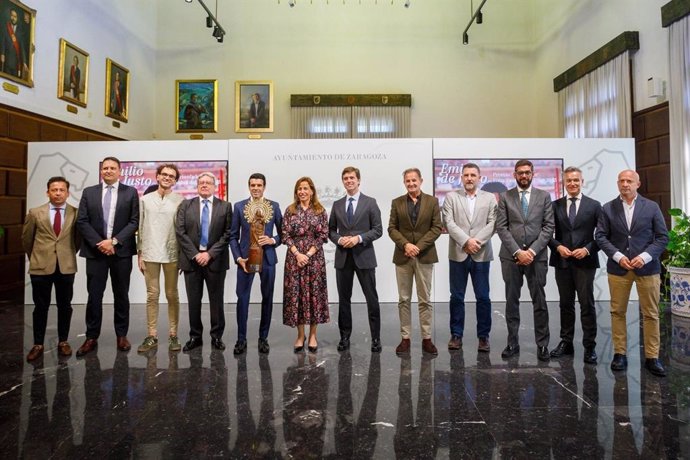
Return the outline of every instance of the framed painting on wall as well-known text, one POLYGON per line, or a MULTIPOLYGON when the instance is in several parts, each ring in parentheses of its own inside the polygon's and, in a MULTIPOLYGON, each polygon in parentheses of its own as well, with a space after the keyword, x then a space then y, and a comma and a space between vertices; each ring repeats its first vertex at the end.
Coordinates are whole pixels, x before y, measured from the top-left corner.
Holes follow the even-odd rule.
POLYGON ((116 63, 110 59, 106 57, 106 75, 105 108, 105 115, 123 122, 128 122, 128 102, 130 73, 128 69, 116 63))
POLYGON ((61 38, 60 43, 58 78, 58 98, 65 100, 83 107, 87 107, 88 87, 89 54, 76 46, 61 38))
POLYGON ((0 76, 33 88, 33 69, 35 25, 36 10, 30 8, 17 0, 0 0, 0 76))
POLYGON ((235 88, 235 131, 251 133, 273 132, 273 81, 266 81, 253 80, 251 81, 236 81, 235 88))
POLYGON ((176 97, 176 110, 175 123, 176 133, 193 132, 204 132, 213 133, 217 132, 217 80, 176 80, 175 99, 176 97))

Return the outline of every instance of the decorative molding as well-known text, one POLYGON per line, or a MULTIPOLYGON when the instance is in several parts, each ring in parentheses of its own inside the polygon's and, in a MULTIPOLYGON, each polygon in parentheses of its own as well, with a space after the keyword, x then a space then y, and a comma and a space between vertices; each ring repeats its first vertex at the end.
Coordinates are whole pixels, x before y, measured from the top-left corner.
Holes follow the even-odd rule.
POLYGON ((411 107, 411 94, 308 94, 293 94, 291 97, 291 107, 306 107, 323 106, 327 107, 344 106, 404 106, 411 107))
POLYGON ((667 28, 673 23, 689 15, 690 15, 690 0, 673 0, 661 7, 661 11, 662 27, 667 28))

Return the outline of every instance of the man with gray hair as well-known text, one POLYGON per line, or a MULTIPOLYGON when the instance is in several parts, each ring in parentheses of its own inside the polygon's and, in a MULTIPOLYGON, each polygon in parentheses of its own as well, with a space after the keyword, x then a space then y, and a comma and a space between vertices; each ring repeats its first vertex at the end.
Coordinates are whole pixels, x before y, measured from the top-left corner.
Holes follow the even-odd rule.
POLYGON ((190 337, 182 350, 187 352, 203 345, 202 335, 203 329, 201 318, 201 305, 204 282, 208 290, 211 324, 211 344, 215 349, 224 350, 225 346, 222 340, 225 324, 223 305, 225 272, 229 269, 229 241, 231 228, 232 208, 230 203, 213 196, 216 189, 216 178, 211 172, 203 172, 197 176, 197 186, 198 196, 182 202, 178 208, 176 224, 176 233, 179 247, 178 266, 184 273, 188 302, 190 329, 190 337))

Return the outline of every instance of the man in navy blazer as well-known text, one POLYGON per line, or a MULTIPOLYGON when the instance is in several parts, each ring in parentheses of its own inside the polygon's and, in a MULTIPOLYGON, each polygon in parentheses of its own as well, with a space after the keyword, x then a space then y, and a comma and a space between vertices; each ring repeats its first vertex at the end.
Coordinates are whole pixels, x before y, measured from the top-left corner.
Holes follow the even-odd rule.
POLYGON ((185 285, 187 293, 190 330, 190 338, 182 348, 185 353, 203 345, 203 325, 201 319, 201 310, 204 282, 208 292, 211 325, 210 334, 212 347, 221 351, 226 348, 222 340, 225 326, 224 309, 224 283, 229 264, 229 252, 228 247, 232 213, 231 204, 214 196, 216 188, 216 178, 211 172, 203 172, 197 176, 197 186, 198 196, 183 201, 178 208, 175 228, 178 242, 178 266, 184 273, 185 285))
POLYGON ((87 287, 88 295, 86 310, 86 340, 76 353, 79 358, 97 348, 97 340, 101 332, 102 318, 102 301, 108 278, 110 273, 114 300, 114 325, 117 338, 117 348, 121 351, 128 351, 131 347, 127 337, 130 305, 128 296, 132 266, 132 257, 137 253, 135 237, 139 222, 139 198, 136 189, 119 182, 120 170, 120 161, 114 157, 105 157, 101 163, 100 171, 102 183, 84 189, 78 209, 77 227, 82 237, 80 256, 86 258, 87 287))
POLYGON ((555 221, 555 234, 548 244, 551 250, 550 265, 555 267, 555 276, 560 298, 560 343, 549 355, 555 358, 574 353, 573 341, 575 328, 575 299, 576 293, 580 304, 580 316, 583 333, 584 363, 596 364, 597 356, 595 351, 597 327, 593 283, 599 263, 598 254, 599 248, 594 238, 595 231, 601 211, 601 203, 582 194, 583 179, 581 170, 575 167, 567 167, 562 175, 567 195, 553 202, 553 209, 555 221))
POLYGON ((382 236, 382 227, 381 214, 375 199, 360 193, 361 174, 357 167, 348 166, 341 172, 341 179, 346 190, 346 196, 336 201, 332 206, 329 221, 329 238, 336 246, 335 264, 337 286, 339 297, 339 314, 338 319, 341 338, 337 348, 340 352, 349 349, 352 329, 351 299, 354 275, 356 274, 362 288, 367 304, 369 324, 372 340, 371 351, 375 353, 381 352, 380 333, 380 307, 376 287, 375 270, 377 263, 373 242, 382 236))
POLYGON ((282 216, 278 203, 264 198, 266 179, 262 173, 253 173, 248 180, 250 198, 237 202, 234 207, 230 238, 230 246, 234 261, 238 265, 236 291, 238 300, 236 313, 238 329, 238 337, 233 352, 236 355, 242 354, 247 348, 246 336, 249 304, 252 285, 255 273, 248 271, 248 262, 251 236, 251 225, 247 218, 248 214, 253 219, 253 210, 262 209, 262 214, 267 213, 262 224, 264 229, 264 234, 259 237, 257 242, 263 250, 263 257, 260 275, 262 297, 258 347, 260 353, 268 353, 270 349, 267 339, 270 327, 273 307, 273 297, 275 277, 275 267, 278 261, 275 248, 281 244, 280 231, 282 224, 282 216))
POLYGON ((640 310, 643 322, 645 366, 653 375, 665 376, 665 370, 658 358, 660 342, 659 317, 658 307, 660 296, 660 258, 668 242, 668 234, 663 215, 657 203, 643 197, 637 193, 640 183, 639 175, 634 170, 625 170, 619 173, 617 183, 620 196, 605 204, 598 222, 596 238, 598 244, 608 257, 607 269, 611 301, 611 324, 614 353, 611 369, 615 371, 627 369, 627 327, 626 316, 630 291, 634 282, 638 291, 640 310))

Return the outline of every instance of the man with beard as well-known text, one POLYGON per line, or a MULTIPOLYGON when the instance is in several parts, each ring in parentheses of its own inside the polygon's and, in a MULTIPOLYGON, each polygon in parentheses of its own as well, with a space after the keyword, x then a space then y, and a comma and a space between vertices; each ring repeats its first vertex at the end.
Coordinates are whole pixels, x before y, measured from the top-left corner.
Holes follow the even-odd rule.
POLYGON ((520 297, 523 280, 526 277, 533 306, 535 337, 538 349, 537 358, 542 361, 549 361, 549 320, 544 288, 546 283, 547 263, 547 246, 553 234, 555 226, 550 194, 545 191, 532 187, 534 169, 531 161, 523 159, 516 162, 513 173, 517 186, 503 193, 500 198, 497 211, 496 230, 502 243, 499 254, 505 286, 506 300, 506 317, 508 332, 507 346, 502 352, 502 358, 509 358, 519 353, 520 297))

